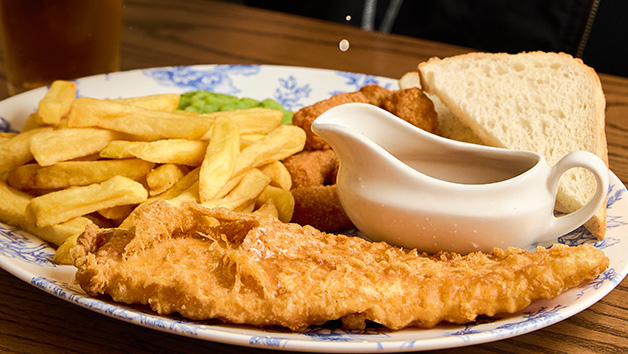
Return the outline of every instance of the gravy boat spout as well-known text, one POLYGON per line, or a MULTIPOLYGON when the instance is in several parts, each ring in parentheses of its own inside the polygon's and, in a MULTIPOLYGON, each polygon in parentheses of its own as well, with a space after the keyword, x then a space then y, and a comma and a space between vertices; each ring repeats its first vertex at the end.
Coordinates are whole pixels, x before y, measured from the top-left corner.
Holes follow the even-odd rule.
POLYGON ((527 247, 534 243, 549 240, 571 231, 585 223, 604 202, 608 185, 608 168, 596 155, 579 150, 568 154, 553 167, 548 166, 543 156, 533 152, 503 149, 458 142, 428 133, 375 106, 361 103, 349 103, 329 109, 312 123, 312 130, 332 147, 340 159, 340 166, 337 178, 337 192, 343 208, 356 227, 371 239, 431 253, 443 250, 464 253, 475 251, 489 252, 495 247, 527 247), (596 195, 581 209, 564 217, 554 217, 554 208, 559 178, 567 170, 574 167, 585 167, 594 173, 597 183, 596 195))

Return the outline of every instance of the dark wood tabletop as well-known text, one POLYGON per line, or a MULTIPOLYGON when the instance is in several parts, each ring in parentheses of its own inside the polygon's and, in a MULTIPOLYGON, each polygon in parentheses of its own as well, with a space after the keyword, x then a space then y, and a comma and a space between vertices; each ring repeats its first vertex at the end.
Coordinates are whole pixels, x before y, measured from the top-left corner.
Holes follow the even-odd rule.
MULTIPOLYGON (((274 64, 334 69, 397 78, 406 72, 415 70, 418 63, 434 56, 444 57, 472 51, 471 49, 413 38, 363 31, 355 27, 256 9, 237 4, 199 0, 125 0, 123 23, 121 63, 122 70, 174 65, 205 64, 274 64), (342 38, 349 41, 351 48, 343 53, 338 46, 342 38)), ((193 353, 210 352, 233 353, 269 353, 267 349, 248 348, 179 336, 131 324, 87 310, 43 292, 0 269, 0 353, 193 353)), ((612 292, 591 307, 576 315, 546 328, 512 338, 465 348, 475 353, 613 353, 628 352, 628 280, 624 279, 612 292)), ((600 74, 607 102, 606 121, 610 168, 624 183, 628 182, 628 79, 600 74)), ((3 65, 0 74, 0 100, 8 97, 3 65)), ((437 352, 454 353, 460 349, 447 349, 437 352)))

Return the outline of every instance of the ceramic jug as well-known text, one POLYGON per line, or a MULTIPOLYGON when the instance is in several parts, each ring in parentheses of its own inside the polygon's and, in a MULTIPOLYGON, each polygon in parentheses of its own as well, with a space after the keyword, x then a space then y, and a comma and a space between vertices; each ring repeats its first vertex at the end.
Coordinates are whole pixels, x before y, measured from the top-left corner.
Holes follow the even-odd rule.
POLYGON ((604 202, 608 188, 609 170, 600 158, 590 152, 576 151, 568 154, 552 167, 548 166, 544 157, 536 153, 483 146, 450 140, 424 131, 375 106, 361 103, 349 103, 329 109, 313 122, 312 130, 329 144, 339 156, 340 164, 337 180, 337 192, 343 208, 356 227, 371 239, 431 253, 443 250, 464 253, 475 251, 490 252, 494 247, 505 248, 510 246, 527 247, 534 243, 553 239, 577 228, 587 221, 604 202), (585 207, 568 215, 555 217, 554 208, 560 175, 573 167, 582 167, 592 171, 597 182, 597 191, 585 207))

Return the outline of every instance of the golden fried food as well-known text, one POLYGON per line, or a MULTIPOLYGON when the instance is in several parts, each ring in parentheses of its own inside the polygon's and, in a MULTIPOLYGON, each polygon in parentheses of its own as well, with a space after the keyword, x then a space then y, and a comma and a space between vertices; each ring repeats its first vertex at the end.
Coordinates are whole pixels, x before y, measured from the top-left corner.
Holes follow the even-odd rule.
POLYGON ((360 92, 343 93, 338 94, 309 106, 304 107, 295 112, 292 119, 294 125, 301 127, 307 133, 305 148, 307 150, 313 150, 330 149, 329 145, 322 139, 316 135, 311 130, 312 122, 321 114, 331 108, 346 103, 357 102, 368 103, 368 99, 360 92))
POLYGON ((416 126, 428 132, 437 134, 438 122, 437 115, 433 103, 422 91, 417 88, 409 88, 400 90, 392 91, 390 95, 383 98, 381 102, 380 107, 416 126))
POLYGON ((329 232, 337 232, 354 228, 355 227, 343 209, 336 191, 336 184, 331 185, 318 185, 298 188, 291 190, 295 202, 294 207, 294 212, 292 217, 292 221, 301 225, 308 225, 314 227, 319 230, 329 232))
POLYGON ((292 178, 292 189, 315 186, 333 184, 334 177, 338 164, 338 158, 334 151, 330 149, 323 150, 303 151, 297 154, 291 156, 283 160, 284 164, 292 178))
POLYGON ((377 84, 371 84, 363 86, 359 91, 368 99, 370 104, 377 106, 381 106, 382 101, 392 94, 391 91, 377 84))
POLYGON ((283 161, 292 178, 292 193, 295 203, 292 221, 302 225, 310 225, 322 231, 331 232, 354 228, 353 224, 342 208, 336 192, 335 180, 339 163, 338 158, 334 151, 330 149, 323 150, 305 151, 289 157, 283 161))
POLYGON ((429 256, 383 243, 372 243, 356 237, 323 233, 313 228, 283 223, 274 218, 233 212, 223 209, 207 209, 188 202, 179 210, 161 200, 138 208, 135 212, 135 228, 131 230, 88 228, 77 240, 71 254, 78 269, 75 279, 89 295, 109 294, 115 302, 146 304, 159 314, 178 313, 193 320, 216 319, 226 322, 259 326, 280 326, 295 330, 341 318, 352 328, 365 327, 365 321, 373 321, 394 330, 410 326, 429 328, 441 322, 464 323, 475 320, 476 316, 520 311, 536 300, 553 298, 562 292, 594 278, 608 266, 609 262, 603 252, 590 245, 571 247, 560 245, 531 252, 516 249, 496 250, 491 254, 473 253, 466 256, 450 253, 441 253, 429 256))

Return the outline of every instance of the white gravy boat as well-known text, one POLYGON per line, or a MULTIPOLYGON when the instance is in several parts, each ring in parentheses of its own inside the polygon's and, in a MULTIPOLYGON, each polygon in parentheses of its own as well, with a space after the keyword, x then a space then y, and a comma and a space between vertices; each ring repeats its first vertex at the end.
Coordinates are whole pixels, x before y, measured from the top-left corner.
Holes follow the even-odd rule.
POLYGON ((340 166, 337 178, 337 190, 342 206, 356 227, 371 239, 431 253, 442 250, 466 253, 477 251, 490 252, 494 247, 505 248, 509 246, 526 247, 534 243, 550 240, 576 229, 589 219, 605 200, 610 172, 601 159, 589 152, 578 151, 568 154, 552 167, 548 166, 543 156, 533 152, 502 149, 458 142, 427 133, 375 106, 359 103, 350 103, 332 108, 318 117, 312 124, 312 130, 329 144, 339 156, 340 166), (581 167, 591 170, 597 181, 597 190, 592 199, 580 210, 561 217, 553 216, 559 178, 567 169, 581 167))

